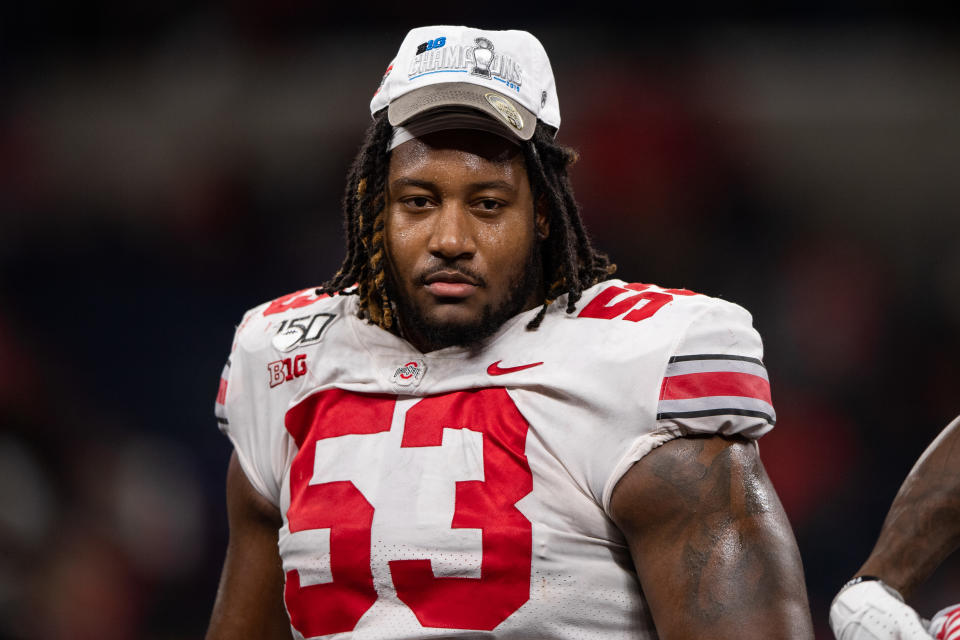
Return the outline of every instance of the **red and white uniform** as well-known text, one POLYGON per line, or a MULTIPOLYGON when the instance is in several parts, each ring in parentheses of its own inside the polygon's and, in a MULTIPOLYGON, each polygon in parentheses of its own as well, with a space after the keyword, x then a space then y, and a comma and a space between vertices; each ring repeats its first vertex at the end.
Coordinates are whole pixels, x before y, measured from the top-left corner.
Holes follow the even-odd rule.
POLYGON ((960 604, 956 604, 945 608, 936 613, 930 623, 930 632, 936 640, 960 640, 960 604))
POLYGON ((675 437, 696 433, 738 434, 755 439, 769 430, 775 421, 759 337, 746 310, 729 302, 684 291, 610 280, 586 290, 575 313, 567 315, 563 297, 550 308, 538 331, 525 329, 536 309, 514 316, 477 351, 456 346, 423 355, 404 340, 356 317, 357 296, 318 297, 309 289, 249 310, 239 328, 218 395, 217 415, 251 484, 282 512, 279 547, 286 579, 285 600, 295 637, 378 638, 656 638, 623 536, 609 518, 611 491, 630 466, 654 448, 675 437))

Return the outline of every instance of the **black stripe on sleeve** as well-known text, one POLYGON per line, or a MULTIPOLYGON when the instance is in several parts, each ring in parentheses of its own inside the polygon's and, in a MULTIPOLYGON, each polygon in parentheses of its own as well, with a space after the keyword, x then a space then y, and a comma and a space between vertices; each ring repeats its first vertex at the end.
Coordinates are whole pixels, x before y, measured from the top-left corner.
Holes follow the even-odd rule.
POLYGON ((760 359, 750 357, 725 354, 698 354, 692 355, 673 356, 669 359, 669 363, 699 360, 733 360, 750 362, 764 367, 763 363, 760 359))
POLYGON ((689 418, 693 418, 724 415, 738 415, 763 418, 771 425, 775 425, 775 419, 767 413, 754 410, 735 408, 722 408, 718 409, 712 409, 682 412, 671 412, 657 413, 656 420, 666 419, 689 418))

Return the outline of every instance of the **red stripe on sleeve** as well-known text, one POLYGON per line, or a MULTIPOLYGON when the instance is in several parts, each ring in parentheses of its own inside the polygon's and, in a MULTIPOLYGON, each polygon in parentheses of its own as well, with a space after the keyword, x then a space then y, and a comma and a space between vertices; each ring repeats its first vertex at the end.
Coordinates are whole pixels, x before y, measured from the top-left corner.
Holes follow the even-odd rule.
POLYGON ((772 404, 770 389, 768 381, 761 377, 746 373, 726 372, 710 372, 678 375, 664 378, 660 396, 660 400, 671 400, 718 396, 734 396, 755 398, 772 404))
POLYGON ((216 404, 225 404, 226 393, 227 389, 227 380, 221 377, 219 384, 218 391, 216 399, 216 404))
POLYGON ((951 640, 956 637, 960 636, 960 606, 955 611, 950 614, 944 624, 943 628, 938 635, 937 638, 942 638, 947 640, 951 640))

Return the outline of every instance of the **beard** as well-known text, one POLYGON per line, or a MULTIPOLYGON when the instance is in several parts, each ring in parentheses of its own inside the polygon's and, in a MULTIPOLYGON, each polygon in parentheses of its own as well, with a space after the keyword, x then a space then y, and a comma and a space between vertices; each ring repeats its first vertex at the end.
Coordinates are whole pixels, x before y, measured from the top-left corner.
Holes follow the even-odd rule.
POLYGON ((429 318, 424 314, 422 309, 403 296, 397 294, 396 287, 388 285, 392 299, 396 301, 397 311, 403 327, 417 335, 433 350, 454 346, 479 347, 484 340, 497 332, 504 323, 522 311, 532 296, 542 285, 542 268, 540 242, 534 242, 526 261, 519 273, 509 282, 507 294, 498 305, 486 304, 472 323, 440 323, 429 318))

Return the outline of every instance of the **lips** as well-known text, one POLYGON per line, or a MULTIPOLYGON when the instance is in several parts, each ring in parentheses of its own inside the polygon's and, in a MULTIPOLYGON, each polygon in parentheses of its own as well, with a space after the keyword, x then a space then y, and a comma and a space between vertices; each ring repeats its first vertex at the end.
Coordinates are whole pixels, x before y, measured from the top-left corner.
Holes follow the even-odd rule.
POLYGON ((471 295, 480 285, 478 280, 459 271, 451 270, 441 270, 434 272, 423 278, 423 282, 430 293, 440 298, 465 298, 471 295))

